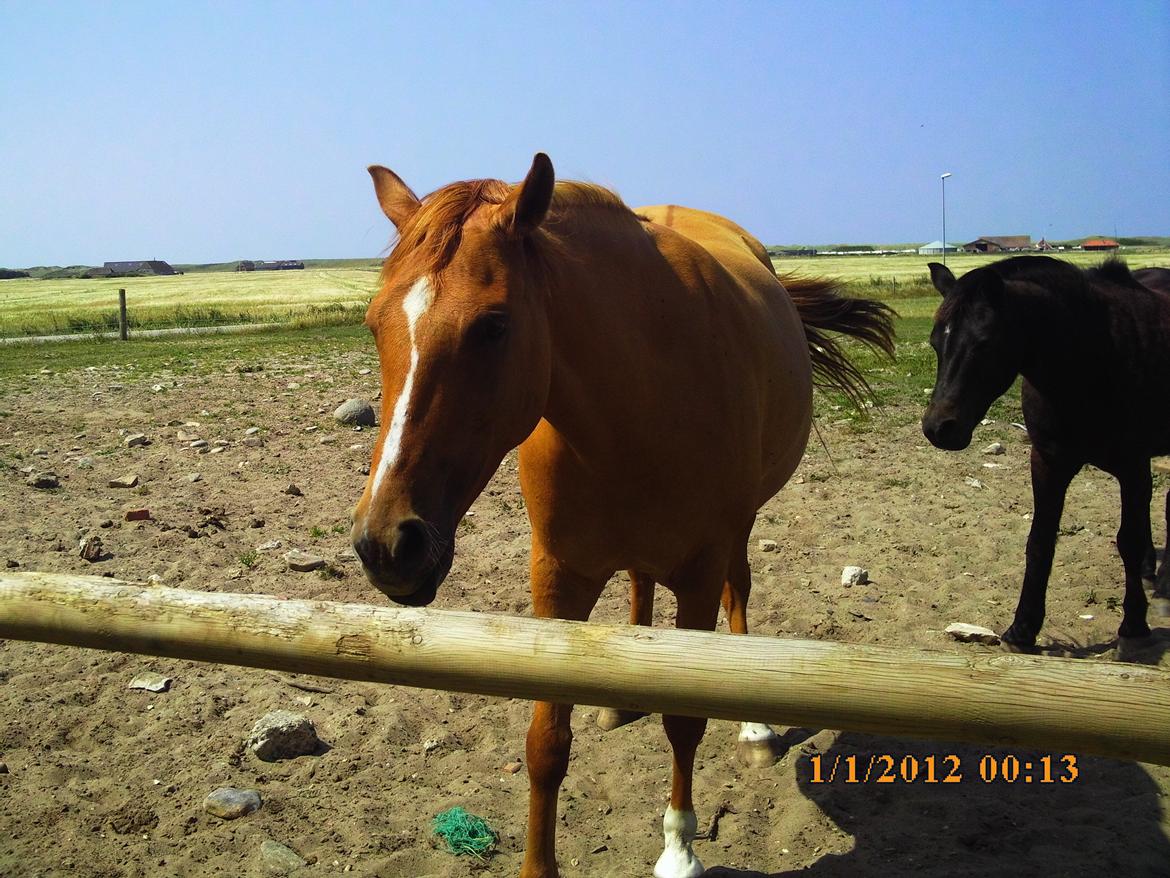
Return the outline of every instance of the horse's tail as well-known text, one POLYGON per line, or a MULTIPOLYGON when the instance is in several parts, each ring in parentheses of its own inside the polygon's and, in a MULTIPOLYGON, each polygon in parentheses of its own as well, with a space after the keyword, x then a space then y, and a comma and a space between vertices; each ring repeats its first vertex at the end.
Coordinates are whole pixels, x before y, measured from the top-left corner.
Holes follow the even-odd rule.
POLYGON ((876 351, 880 351, 893 358, 895 354, 894 310, 887 305, 878 301, 841 295, 841 283, 832 279, 807 277, 796 274, 786 274, 779 277, 796 307, 805 329, 813 371, 814 383, 819 388, 841 391, 859 409, 866 400, 874 397, 872 388, 857 367, 849 360, 838 339, 828 333, 840 333, 857 339, 876 351))

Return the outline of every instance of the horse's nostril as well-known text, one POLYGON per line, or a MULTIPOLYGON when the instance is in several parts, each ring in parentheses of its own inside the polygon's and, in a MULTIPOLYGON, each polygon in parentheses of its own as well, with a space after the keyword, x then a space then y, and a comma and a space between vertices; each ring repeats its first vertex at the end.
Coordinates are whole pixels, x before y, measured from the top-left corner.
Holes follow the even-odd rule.
POLYGON ((367 568, 373 569, 378 567, 381 556, 380 544, 374 540, 370 539, 369 535, 365 535, 353 542, 354 549, 363 564, 367 568))
POLYGON ((401 568, 408 569, 419 565, 427 558, 429 543, 429 538, 424 523, 418 519, 408 519, 398 525, 397 533, 391 551, 391 555, 396 565, 401 568))

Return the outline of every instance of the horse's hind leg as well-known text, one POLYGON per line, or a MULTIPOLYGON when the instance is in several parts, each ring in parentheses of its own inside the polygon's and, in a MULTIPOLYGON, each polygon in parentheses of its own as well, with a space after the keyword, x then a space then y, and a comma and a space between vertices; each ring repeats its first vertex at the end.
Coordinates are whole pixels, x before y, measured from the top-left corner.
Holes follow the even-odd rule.
POLYGON ((1117 537, 1117 544, 1125 569, 1125 595, 1123 601, 1123 618, 1118 634, 1122 638, 1144 637, 1150 634, 1147 618, 1148 603, 1142 581, 1142 568, 1146 550, 1150 537, 1150 516, 1149 511, 1152 492, 1152 481, 1148 459, 1140 465, 1119 475, 1122 505, 1121 522, 1117 537))
POLYGON ((1165 516, 1167 537, 1166 546, 1163 552, 1162 560, 1157 575, 1153 592, 1155 599, 1155 607, 1158 614, 1164 616, 1170 615, 1170 491, 1167 491, 1165 503, 1165 516))
MULTIPOLYGON (((633 570, 628 571, 631 582, 630 597, 631 597, 630 624, 648 626, 652 625, 655 581, 647 574, 633 570)), ((610 708, 601 708, 597 717, 597 725, 605 731, 609 731, 630 723, 646 716, 643 712, 610 708)))
MULTIPOLYGON (((741 548, 732 559, 722 594, 722 604, 728 619, 729 627, 733 634, 748 634, 747 606, 751 588, 751 575, 747 552, 746 537, 741 548)), ((774 764, 783 753, 784 748, 779 737, 766 723, 742 722, 736 748, 737 759, 746 766, 763 767, 774 764)))
MULTIPOLYGON (((705 872, 702 864, 693 852, 692 843, 697 832, 697 823, 692 796, 695 753, 705 731, 707 719, 665 715, 663 724, 673 752, 673 774, 671 800, 663 820, 664 850, 654 869, 654 878, 696 878, 705 872)), ((709 550, 698 556, 673 575, 668 585, 676 594, 678 606, 676 624, 679 629, 713 630, 717 621, 720 590, 727 571, 727 555, 709 550)))

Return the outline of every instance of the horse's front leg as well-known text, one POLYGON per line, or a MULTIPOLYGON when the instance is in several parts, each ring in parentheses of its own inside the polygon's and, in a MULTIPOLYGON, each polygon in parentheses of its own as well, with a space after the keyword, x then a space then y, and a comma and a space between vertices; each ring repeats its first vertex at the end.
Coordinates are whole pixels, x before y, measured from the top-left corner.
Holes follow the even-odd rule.
POLYGON ((1125 595, 1123 601, 1123 618, 1118 634, 1122 638, 1145 637, 1151 633, 1147 620, 1148 603, 1144 590, 1142 578, 1143 564, 1150 539, 1150 505, 1152 494, 1152 482, 1149 459, 1119 475, 1122 505, 1120 526, 1117 536, 1117 544, 1125 570, 1125 595))
MULTIPOLYGON (((663 717, 663 724, 673 752, 673 771, 671 800, 663 820, 664 850, 657 862, 653 873, 656 878, 696 878, 704 873, 703 865, 693 852, 692 844, 697 832, 697 822, 693 801, 693 772, 696 750, 705 732, 707 719, 668 715, 663 717)), ((710 552, 701 555, 672 577, 669 585, 677 597, 676 628, 713 631, 717 619, 719 602, 728 567, 726 553, 710 552)))
POLYGON ((1020 647, 1033 647, 1043 622, 1045 613, 1045 597, 1053 560, 1058 531, 1068 486, 1081 467, 1082 463, 1043 456, 1034 446, 1031 452, 1031 469, 1034 504, 1033 519, 1027 542, 1025 572, 1018 605, 1013 622, 1001 637, 1005 643, 1020 647))
MULTIPOLYGON (((520 878, 558 878, 555 849, 556 820, 559 790, 567 771, 572 741, 571 722, 572 705, 537 702, 526 740, 526 756, 530 785, 527 843, 520 878)), ((534 612, 537 617, 583 621, 587 620, 609 576, 590 578, 571 573, 538 548, 534 542, 531 565, 531 583, 534 612)))

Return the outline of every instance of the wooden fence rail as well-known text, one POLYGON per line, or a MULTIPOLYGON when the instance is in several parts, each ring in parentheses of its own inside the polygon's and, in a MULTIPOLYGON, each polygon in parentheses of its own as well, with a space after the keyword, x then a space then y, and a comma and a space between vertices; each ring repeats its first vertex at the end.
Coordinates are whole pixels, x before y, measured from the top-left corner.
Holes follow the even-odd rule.
POLYGON ((394 608, 145 587, 102 578, 38 573, 0 574, 0 638, 36 641, 391 684, 668 713, 857 731, 925 739, 1044 748, 1170 764, 1170 673, 1126 664, 1029 656, 973 649, 963 654, 812 641, 555 621, 463 612, 394 608))

